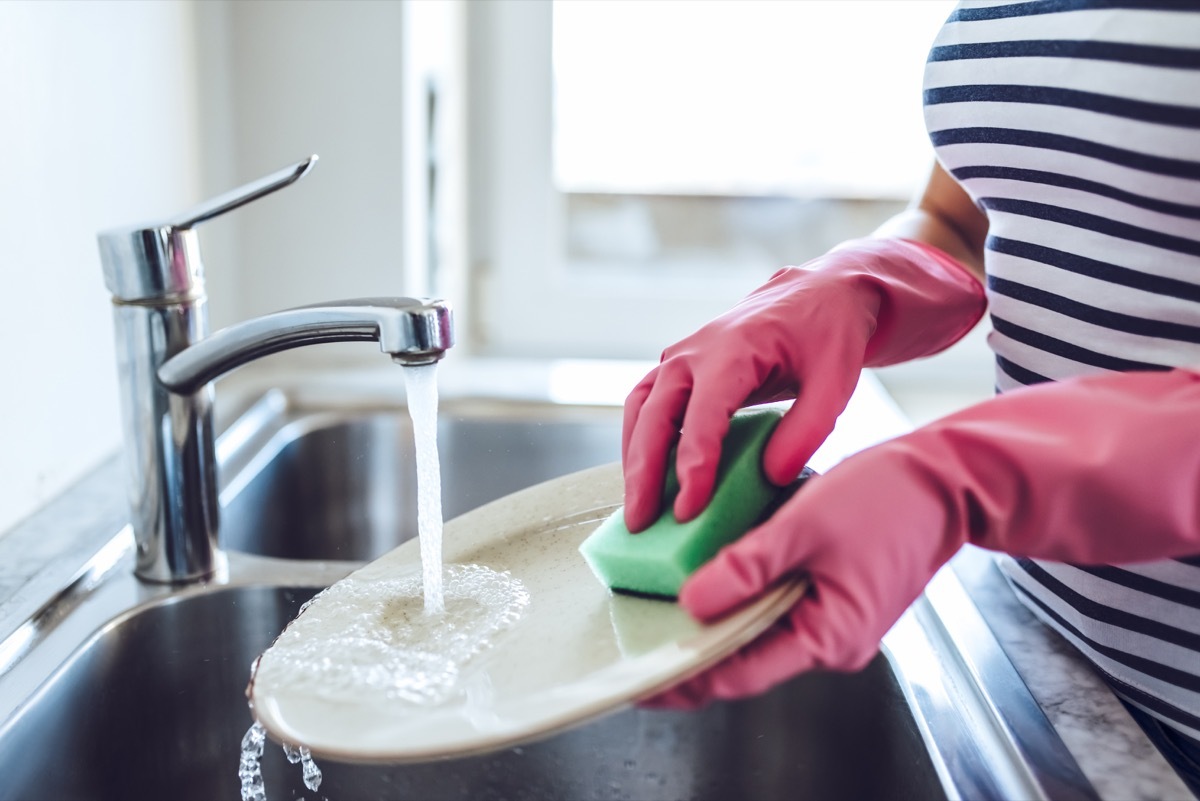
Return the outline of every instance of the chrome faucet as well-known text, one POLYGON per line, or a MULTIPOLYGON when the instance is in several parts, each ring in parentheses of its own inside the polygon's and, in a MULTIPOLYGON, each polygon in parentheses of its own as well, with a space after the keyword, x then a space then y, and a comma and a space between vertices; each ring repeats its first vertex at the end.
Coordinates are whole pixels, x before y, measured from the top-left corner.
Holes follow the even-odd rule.
POLYGON ((209 335, 203 272, 195 226, 289 185, 306 175, 317 160, 315 156, 222 195, 181 215, 161 222, 100 232, 98 240, 106 284, 112 295, 131 517, 137 548, 136 574, 143 580, 162 583, 201 581, 219 571, 222 561, 218 543, 218 510, 213 417, 213 381, 230 370, 265 355, 300 346, 335 341, 379 341, 381 350, 402 366, 437 362, 454 342, 451 308, 444 301, 407 298, 366 298, 296 308, 254 318, 209 335))

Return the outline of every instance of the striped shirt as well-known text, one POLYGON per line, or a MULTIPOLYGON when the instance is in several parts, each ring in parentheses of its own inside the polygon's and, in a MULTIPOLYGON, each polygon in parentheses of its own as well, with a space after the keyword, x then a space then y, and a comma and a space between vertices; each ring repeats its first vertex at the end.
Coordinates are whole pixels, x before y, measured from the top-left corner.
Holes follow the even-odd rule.
MULTIPOLYGON (((986 213, 990 224, 985 257, 997 391, 1106 371, 1157 370, 1200 365, 1200 3, 1098 0, 985 1, 960 3, 936 38, 925 71, 925 117, 939 160, 986 213)), ((1004 560, 1003 567, 1020 599, 1089 658, 1122 697, 1185 734, 1200 740, 1200 561, 1199 557, 1133 565, 1087 567, 1031 560, 1004 560)))

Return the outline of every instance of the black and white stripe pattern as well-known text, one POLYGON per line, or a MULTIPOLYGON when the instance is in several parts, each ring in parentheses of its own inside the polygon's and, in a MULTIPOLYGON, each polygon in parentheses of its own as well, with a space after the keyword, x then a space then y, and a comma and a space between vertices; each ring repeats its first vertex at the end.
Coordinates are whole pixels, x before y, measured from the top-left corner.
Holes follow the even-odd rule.
MULTIPOLYGON (((1157 370, 1200 365, 1200 2, 1084 0, 962 2, 943 27, 930 53, 925 76, 925 117, 940 162, 959 180, 990 219, 986 259, 997 391, 1103 371, 1157 370)), ((1005 564, 1016 591, 1030 608, 1084 652, 1127 699, 1193 737, 1200 738, 1200 562, 1200 558, 1121 567, 1082 567, 1022 560, 1005 564)))

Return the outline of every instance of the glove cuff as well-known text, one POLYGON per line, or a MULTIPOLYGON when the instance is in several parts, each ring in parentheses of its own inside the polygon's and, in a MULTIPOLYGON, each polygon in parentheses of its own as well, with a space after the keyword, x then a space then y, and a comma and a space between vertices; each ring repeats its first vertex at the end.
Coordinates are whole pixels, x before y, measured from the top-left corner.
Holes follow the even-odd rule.
POLYGON ((927 243, 901 238, 858 239, 845 249, 855 252, 854 265, 881 296, 875 330, 868 343, 864 361, 866 367, 884 366, 938 353, 958 341, 978 323, 986 309, 986 295, 980 281, 963 265, 944 251, 927 243))

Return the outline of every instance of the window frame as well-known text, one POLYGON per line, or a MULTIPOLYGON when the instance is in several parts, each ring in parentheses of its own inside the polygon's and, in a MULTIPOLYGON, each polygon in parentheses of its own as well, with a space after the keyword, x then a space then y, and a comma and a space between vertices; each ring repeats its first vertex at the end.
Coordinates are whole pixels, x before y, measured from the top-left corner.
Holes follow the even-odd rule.
POLYGON ((470 225, 471 335, 473 350, 483 355, 541 358, 656 358, 665 345, 677 340, 726 309, 760 283, 764 277, 741 272, 671 270, 650 274, 634 267, 603 270, 568 269, 565 245, 565 195, 554 186, 553 150, 552 2, 470 3, 467 25, 469 160, 468 197, 470 225))

